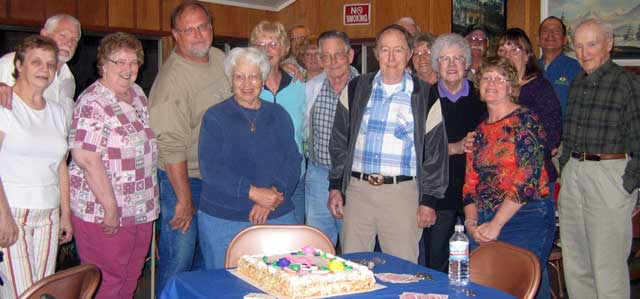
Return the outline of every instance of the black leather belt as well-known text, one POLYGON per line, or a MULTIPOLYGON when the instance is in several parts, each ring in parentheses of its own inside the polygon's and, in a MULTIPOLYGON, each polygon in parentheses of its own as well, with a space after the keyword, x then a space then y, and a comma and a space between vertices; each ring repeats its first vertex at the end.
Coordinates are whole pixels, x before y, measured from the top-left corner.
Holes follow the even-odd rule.
POLYGON ((414 180, 416 177, 403 175, 397 176, 384 176, 380 174, 367 174, 353 171, 351 175, 356 178, 368 181, 370 185, 379 186, 385 184, 395 184, 406 181, 414 180))
POLYGON ((607 160, 624 159, 626 158, 626 154, 593 154, 585 153, 572 152, 571 157, 576 159, 580 161, 600 161, 607 160))

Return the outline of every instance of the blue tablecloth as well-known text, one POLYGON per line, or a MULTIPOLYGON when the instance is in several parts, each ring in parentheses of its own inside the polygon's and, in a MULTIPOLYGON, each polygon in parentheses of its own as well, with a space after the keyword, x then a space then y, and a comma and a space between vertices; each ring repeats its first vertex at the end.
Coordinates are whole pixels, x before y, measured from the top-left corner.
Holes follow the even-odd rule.
MULTIPOLYGON (((475 292, 478 296, 467 296, 460 292, 455 293, 448 283, 448 278, 446 274, 388 255, 377 252, 369 252, 365 253, 355 253, 342 255, 347 259, 370 259, 377 257, 383 259, 387 263, 377 265, 373 269, 374 273, 383 273, 387 272, 408 274, 427 273, 432 275, 433 280, 423 280, 416 283, 398 284, 376 281, 387 287, 376 291, 346 296, 332 297, 333 298, 346 298, 350 299, 363 298, 371 299, 380 298, 397 298, 403 292, 416 292, 425 293, 448 294, 450 299, 464 298, 477 299, 506 299, 515 297, 501 291, 471 283, 465 288, 475 292)), ((238 299, 249 293, 261 291, 231 274, 225 269, 211 270, 179 273, 170 279, 161 294, 159 299, 217 298, 231 298, 238 299)))

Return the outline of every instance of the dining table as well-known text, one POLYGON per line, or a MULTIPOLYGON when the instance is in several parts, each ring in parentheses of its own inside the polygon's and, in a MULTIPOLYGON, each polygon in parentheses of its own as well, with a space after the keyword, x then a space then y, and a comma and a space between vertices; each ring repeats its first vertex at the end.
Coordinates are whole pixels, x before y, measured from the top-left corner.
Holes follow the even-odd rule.
MULTIPOLYGON (((363 262, 369 266, 375 274, 384 273, 410 274, 420 276, 421 280, 411 283, 389 283, 376 278, 376 283, 385 287, 369 292, 337 296, 331 298, 357 299, 398 298, 404 292, 412 292, 426 294, 441 294, 448 295, 448 299, 468 298, 473 299, 512 299, 516 297, 502 291, 470 282, 467 286, 454 288, 449 283, 447 274, 380 252, 363 252, 339 255, 348 260, 363 262)), ((264 292, 229 272, 230 269, 209 270, 186 272, 179 273, 170 278, 160 295, 160 299, 221 298, 241 298, 250 293, 262 293, 264 292)))

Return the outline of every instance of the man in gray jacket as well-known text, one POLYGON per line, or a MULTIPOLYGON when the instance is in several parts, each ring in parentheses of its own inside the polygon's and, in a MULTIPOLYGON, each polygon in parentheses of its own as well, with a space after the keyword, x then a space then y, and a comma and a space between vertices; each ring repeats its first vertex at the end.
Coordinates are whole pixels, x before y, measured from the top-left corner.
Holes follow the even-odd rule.
POLYGON ((364 75, 352 80, 341 96, 336 111, 330 144, 330 151, 332 166, 329 176, 331 190, 328 205, 334 217, 345 219, 340 242, 344 253, 373 250, 377 234, 383 252, 414 262, 418 259, 418 244, 423 228, 436 222, 435 202, 443 197, 448 183, 448 166, 447 139, 439 101, 429 101, 429 86, 411 75, 405 70, 412 53, 412 38, 402 26, 394 24, 383 29, 376 37, 376 55, 381 71, 364 75))

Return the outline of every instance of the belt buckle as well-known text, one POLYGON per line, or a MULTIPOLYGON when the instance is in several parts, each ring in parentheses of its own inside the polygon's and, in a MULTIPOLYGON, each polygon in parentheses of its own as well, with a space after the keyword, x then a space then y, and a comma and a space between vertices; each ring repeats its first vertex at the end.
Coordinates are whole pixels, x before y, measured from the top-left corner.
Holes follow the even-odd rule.
POLYGON ((371 185, 375 186, 379 186, 384 184, 384 176, 380 174, 369 174, 368 177, 368 183, 371 185))

